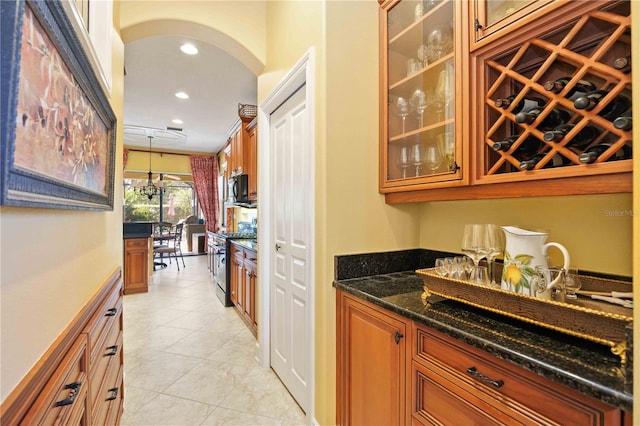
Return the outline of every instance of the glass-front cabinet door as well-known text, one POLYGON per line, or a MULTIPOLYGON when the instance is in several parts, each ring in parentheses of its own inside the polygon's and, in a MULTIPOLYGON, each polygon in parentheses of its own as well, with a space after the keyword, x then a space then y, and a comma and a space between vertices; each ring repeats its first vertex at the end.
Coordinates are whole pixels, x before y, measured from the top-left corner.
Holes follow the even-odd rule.
POLYGON ((404 0, 383 2, 381 16, 381 68, 383 84, 381 90, 381 163, 380 192, 394 192, 408 187, 423 186, 428 187, 436 183, 461 181, 463 175, 462 160, 462 136, 458 130, 458 123, 462 113, 461 97, 455 95, 461 92, 462 79, 456 46, 461 46, 462 40, 457 25, 461 5, 465 3, 453 0, 435 0, 413 1, 404 0))

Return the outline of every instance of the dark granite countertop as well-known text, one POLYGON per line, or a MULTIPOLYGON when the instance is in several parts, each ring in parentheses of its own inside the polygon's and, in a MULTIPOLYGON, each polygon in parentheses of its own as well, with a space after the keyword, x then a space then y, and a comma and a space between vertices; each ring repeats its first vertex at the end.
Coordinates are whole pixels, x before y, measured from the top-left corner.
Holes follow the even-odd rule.
POLYGON ((140 233, 138 234, 125 234, 123 235, 123 239, 130 239, 149 238, 152 236, 149 234, 144 233, 140 233))
POLYGON ((257 253, 257 240, 253 239, 233 239, 231 244, 234 244, 257 253))
MULTIPOLYGON (((583 340, 454 301, 435 296, 429 297, 426 307, 421 298, 423 285, 422 278, 412 271, 391 272, 393 266, 378 268, 375 275, 355 277, 364 271, 363 265, 377 260, 388 261, 388 257, 372 259, 344 256, 336 256, 336 278, 334 287, 356 296, 462 341, 527 370, 627 411, 632 411, 633 399, 630 371, 622 367, 619 358, 613 354, 608 347, 583 340), (354 273, 353 265, 360 271, 354 273)), ((411 250, 405 252, 418 257, 423 265, 414 268, 429 267, 423 263, 433 256, 411 250)), ((395 257, 404 252, 394 252, 395 257)), ((406 259, 401 259, 403 264, 407 264, 406 259)))

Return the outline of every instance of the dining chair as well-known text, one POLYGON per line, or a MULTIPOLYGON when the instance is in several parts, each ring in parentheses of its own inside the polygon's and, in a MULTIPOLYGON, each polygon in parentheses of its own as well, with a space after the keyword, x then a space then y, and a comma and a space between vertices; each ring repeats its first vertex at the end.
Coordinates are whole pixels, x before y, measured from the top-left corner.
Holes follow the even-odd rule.
MULTIPOLYGON (((180 270, 178 259, 178 255, 182 259, 183 267, 186 267, 183 256, 181 248, 181 244, 183 229, 184 224, 180 223, 170 230, 171 239, 169 240, 167 245, 160 245, 154 247, 154 257, 158 254, 161 258, 166 254, 169 259, 169 263, 171 263, 171 257, 175 257, 178 270, 180 270)), ((155 269, 155 263, 154 266, 155 269)))

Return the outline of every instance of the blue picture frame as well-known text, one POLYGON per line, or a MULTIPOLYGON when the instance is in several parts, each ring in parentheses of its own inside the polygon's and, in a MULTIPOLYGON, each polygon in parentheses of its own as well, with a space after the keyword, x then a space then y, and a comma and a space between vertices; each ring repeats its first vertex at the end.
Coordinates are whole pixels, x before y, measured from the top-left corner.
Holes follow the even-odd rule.
POLYGON ((1 0, 0 5, 1 38, 0 43, 0 205, 45 208, 85 210, 113 210, 116 136, 116 117, 70 19, 59 1, 28 0, 1 0))

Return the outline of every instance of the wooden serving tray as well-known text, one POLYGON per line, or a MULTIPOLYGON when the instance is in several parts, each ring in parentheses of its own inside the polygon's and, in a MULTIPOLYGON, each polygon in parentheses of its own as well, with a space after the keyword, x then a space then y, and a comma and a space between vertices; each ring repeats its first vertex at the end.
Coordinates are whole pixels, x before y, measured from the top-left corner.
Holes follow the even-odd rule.
POLYGON ((633 321, 632 310, 625 309, 628 313, 621 313, 620 309, 604 307, 600 309, 593 306, 581 306, 577 303, 568 303, 538 298, 479 284, 438 275, 433 268, 428 268, 415 271, 424 281, 425 298, 433 294, 523 321, 608 346, 612 352, 621 358, 622 365, 626 360, 626 345, 625 328, 633 321))

